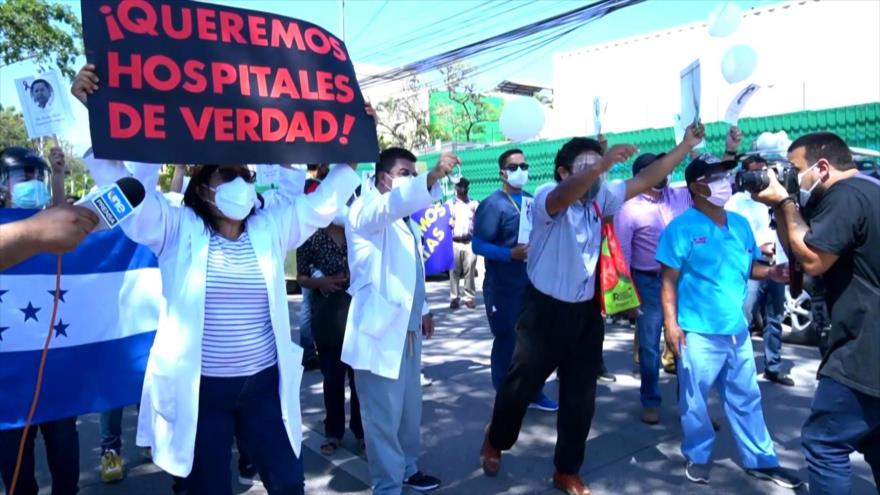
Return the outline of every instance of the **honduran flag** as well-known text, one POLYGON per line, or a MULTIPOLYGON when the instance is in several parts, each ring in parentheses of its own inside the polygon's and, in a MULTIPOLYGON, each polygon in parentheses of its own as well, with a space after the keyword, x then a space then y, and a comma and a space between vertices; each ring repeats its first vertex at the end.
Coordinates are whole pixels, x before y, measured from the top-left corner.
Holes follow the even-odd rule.
MULTIPOLYGON (((145 247, 131 242, 119 228, 90 234, 76 250, 63 256, 59 306, 45 368, 41 392, 33 424, 139 403, 147 359, 156 330, 161 299, 161 280, 155 256, 145 247)), ((56 255, 43 253, 0 273, 0 430, 23 426, 32 401, 43 346, 50 324, 55 289, 56 255)), ((32 215, 36 210, 0 209, 0 224, 32 215)))

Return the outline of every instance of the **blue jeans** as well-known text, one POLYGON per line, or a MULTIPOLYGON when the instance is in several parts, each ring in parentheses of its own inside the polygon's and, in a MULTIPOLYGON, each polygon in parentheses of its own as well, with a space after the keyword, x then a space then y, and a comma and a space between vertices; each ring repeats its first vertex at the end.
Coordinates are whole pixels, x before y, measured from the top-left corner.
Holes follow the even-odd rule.
MULTIPOLYGON (((45 443, 47 460, 52 479, 52 495, 73 495, 78 492, 79 470, 79 441, 76 426, 76 416, 32 426, 29 430, 15 495, 37 495, 38 489, 35 473, 34 445, 37 431, 41 432, 45 443)), ((7 491, 10 489, 23 428, 0 431, 0 472, 7 491)))
POLYGON ((119 408, 108 411, 102 412, 100 416, 100 433, 102 438, 101 443, 101 448, 102 454, 112 449, 121 454, 122 440, 121 441, 122 430, 122 421, 124 408, 119 408))
POLYGON ((637 327, 639 342, 638 348, 641 383, 640 394, 642 407, 658 407, 661 402, 661 394, 659 384, 659 370, 661 363, 661 348, 659 343, 662 335, 663 317, 661 302, 661 277, 653 275, 633 270, 633 278, 642 303, 640 308, 642 313, 637 319, 637 327))
POLYGON ((277 365, 251 376, 223 378, 202 376, 199 393, 198 415, 192 472, 186 480, 187 495, 232 495, 230 463, 233 438, 236 434, 240 434, 239 440, 253 463, 270 495, 304 495, 304 475, 302 462, 295 454, 289 440, 282 418, 279 391, 279 377, 277 365))
MULTIPOLYGON (((489 284, 484 284, 484 302, 490 328, 494 338, 490 358, 491 375, 493 386, 497 392, 500 387, 510 367, 516 344, 516 325, 522 305, 523 290, 498 290, 489 286, 489 284)), ((542 390, 535 399, 536 401, 544 395, 542 390)))
POLYGON ((850 494, 852 470, 849 455, 855 451, 862 452, 867 463, 871 466, 876 487, 880 487, 880 398, 867 395, 854 390, 828 377, 820 377, 810 414, 802 429, 802 443, 808 466, 810 494, 850 494))
POLYGON ((304 359, 309 359, 316 355, 316 348, 312 332, 311 324, 312 320, 311 307, 311 289, 301 288, 302 292, 302 304, 300 308, 300 345, 304 350, 304 359))
POLYGON ((781 368, 782 324, 784 317, 785 291, 785 285, 769 280, 763 281, 749 281, 748 293, 744 311, 750 324, 756 312, 760 312, 763 318, 763 328, 765 372, 779 373, 781 368))
POLYGON ((682 453, 690 461, 703 465, 710 461, 715 434, 707 406, 710 388, 716 384, 735 439, 744 469, 775 467, 779 465, 774 446, 764 421, 760 390, 758 386, 753 349, 748 332, 744 331, 737 335, 715 335, 686 332, 686 345, 681 348, 681 357, 677 364, 680 394, 679 401, 683 434, 682 453))

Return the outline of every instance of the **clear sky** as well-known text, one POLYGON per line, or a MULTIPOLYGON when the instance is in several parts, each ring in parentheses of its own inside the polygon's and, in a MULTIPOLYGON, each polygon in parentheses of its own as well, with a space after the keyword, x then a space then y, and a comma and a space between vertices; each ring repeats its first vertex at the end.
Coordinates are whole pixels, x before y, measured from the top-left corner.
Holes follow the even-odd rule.
MULTIPOLYGON (((345 40, 353 62, 396 67, 453 48, 477 41, 584 5, 589 2, 566 0, 345 0, 345 40)), ((477 79, 478 88, 490 89, 504 79, 522 80, 550 86, 552 82, 552 54, 625 37, 707 19, 712 10, 724 2, 720 0, 649 0, 641 4, 626 8, 585 26, 548 45, 517 57, 482 74, 477 79)), ((317 24, 340 36, 340 0, 209 0, 209 2, 274 13, 301 19, 317 24)), ((24 62, 0 68, 0 104, 20 108, 14 88, 14 79, 37 73, 39 69, 33 63, 24 62)), ((79 148, 87 147, 89 141, 86 112, 78 102, 72 102, 77 125, 65 137, 79 148)), ((735 0, 742 9, 777 4, 778 0, 735 0)), ((63 0, 68 5, 79 15, 79 1, 63 0)), ((479 68, 480 58, 474 64, 479 68)))

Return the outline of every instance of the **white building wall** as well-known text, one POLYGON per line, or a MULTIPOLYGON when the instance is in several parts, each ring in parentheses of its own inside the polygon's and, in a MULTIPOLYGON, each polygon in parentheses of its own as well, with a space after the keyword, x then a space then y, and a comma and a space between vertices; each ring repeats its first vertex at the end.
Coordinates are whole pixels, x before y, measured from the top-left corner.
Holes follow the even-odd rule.
POLYGON ((608 100, 608 114, 603 123, 604 131, 615 132, 672 125, 673 115, 680 112, 679 72, 698 57, 701 61, 702 95, 701 113, 703 122, 721 121, 733 96, 751 81, 762 86, 749 103, 742 116, 752 117, 807 110, 813 110, 880 101, 880 0, 808 0, 782 3, 745 12, 739 30, 727 39, 708 36, 705 21, 554 55, 553 68, 554 108, 545 133, 549 138, 593 134, 592 101, 596 95, 608 100), (735 84, 726 83, 721 73, 721 61, 724 51, 735 44, 749 44, 758 52, 758 66, 751 79, 735 84))

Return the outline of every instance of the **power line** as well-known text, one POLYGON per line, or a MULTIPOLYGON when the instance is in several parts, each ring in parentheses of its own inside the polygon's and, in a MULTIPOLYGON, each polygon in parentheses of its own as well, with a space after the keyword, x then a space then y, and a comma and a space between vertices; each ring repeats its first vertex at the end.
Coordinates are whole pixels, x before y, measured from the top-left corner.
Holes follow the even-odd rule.
POLYGON ((367 30, 378 17, 384 9, 388 4, 390 0, 385 0, 369 20, 364 26, 351 41, 351 44, 354 45, 367 30))
POLYGON ((363 88, 411 77, 441 67, 505 48, 510 43, 526 39, 551 29, 569 27, 572 31, 591 21, 598 19, 617 10, 643 2, 645 0, 601 0, 594 3, 523 26, 504 33, 407 64, 380 74, 365 77, 359 84, 363 88))

